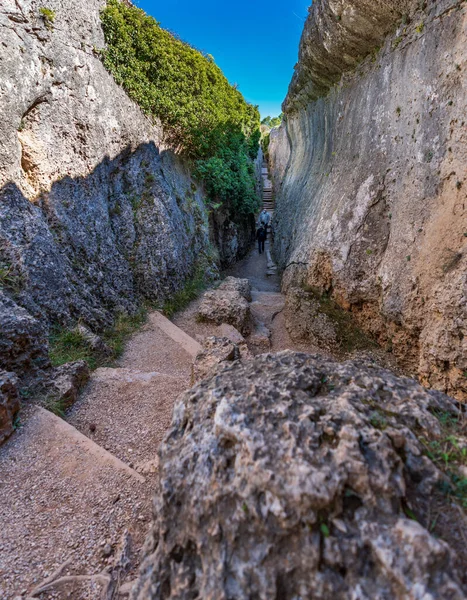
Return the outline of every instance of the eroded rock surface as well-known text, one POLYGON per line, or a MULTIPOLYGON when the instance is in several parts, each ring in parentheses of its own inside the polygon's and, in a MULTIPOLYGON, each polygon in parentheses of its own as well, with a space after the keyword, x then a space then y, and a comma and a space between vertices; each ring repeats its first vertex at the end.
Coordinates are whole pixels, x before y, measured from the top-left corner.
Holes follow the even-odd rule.
POLYGON ((202 321, 213 323, 220 325, 224 323, 231 325, 240 331, 242 335, 248 335, 251 328, 251 316, 249 302, 246 298, 251 298, 251 291, 249 281, 247 280, 230 277, 216 289, 212 290, 205 293, 198 309, 198 318, 202 321))
POLYGON ((0 363, 3 368, 16 372, 20 376, 30 380, 39 374, 41 370, 50 367, 50 362, 48 356, 48 343, 46 329, 42 323, 8 296, 0 288, 0 363))
POLYGON ((263 355, 248 363, 227 366, 180 398, 175 408, 173 426, 160 450, 160 490, 155 499, 154 523, 140 577, 132 598, 139 600, 200 597, 205 600, 294 599, 390 600, 439 598, 462 600, 467 591, 462 585, 455 564, 455 557, 447 543, 432 536, 421 524, 405 516, 418 497, 426 498, 445 477, 426 456, 417 436, 426 431, 440 434, 440 425, 433 412, 458 415, 456 404, 442 393, 426 390, 414 381, 363 363, 336 363, 314 356, 286 352, 276 355, 263 355))
POLYGON ((205 378, 211 374, 220 363, 232 362, 241 358, 239 347, 229 339, 212 336, 206 339, 203 344, 203 348, 194 359, 193 366, 193 376, 195 382, 205 378))
POLYGON ((236 291, 244 298, 249 302, 253 301, 252 300, 251 289, 251 285, 249 279, 243 279, 229 276, 222 282, 218 288, 220 290, 236 291))
POLYGON ((13 433, 15 416, 19 412, 20 406, 20 402, 17 387, 18 380, 14 373, 10 373, 0 370, 0 445, 13 433))
POLYGON ((88 381, 90 376, 90 371, 87 362, 83 360, 71 363, 67 363, 52 370, 48 375, 48 379, 45 384, 45 391, 46 395, 58 402, 64 408, 68 408, 72 406, 77 399, 79 393, 88 381))
POLYGON ((464 121, 467 110, 467 5, 459 0, 429 0, 425 3, 321 0, 313 3, 301 43, 300 58, 286 103, 284 124, 271 138, 269 153, 276 194, 275 253, 284 272, 284 291, 306 283, 332 295, 384 348, 390 348, 405 371, 419 376, 423 384, 467 400, 467 256, 467 215, 466 188, 467 141, 464 121))

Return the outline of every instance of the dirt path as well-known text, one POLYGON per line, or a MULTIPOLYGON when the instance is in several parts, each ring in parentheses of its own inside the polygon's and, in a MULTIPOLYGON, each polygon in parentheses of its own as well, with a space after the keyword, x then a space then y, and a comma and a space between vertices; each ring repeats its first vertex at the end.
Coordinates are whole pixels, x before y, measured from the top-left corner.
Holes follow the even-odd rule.
MULTIPOLYGON (((141 331, 132 338, 116 368, 102 368, 95 371, 84 393, 64 420, 38 407, 30 406, 21 413, 21 427, 0 450, 0 512, 2 527, 0 546, 0 599, 30 598, 35 588, 67 561, 62 576, 100 575, 98 579, 82 581, 74 580, 37 596, 45 600, 51 598, 82 600, 95 600, 100 598, 108 572, 114 570, 127 530, 131 537, 132 549, 124 574, 118 571, 118 577, 130 581, 136 576, 140 553, 149 527, 152 508, 152 497, 157 484, 157 449, 171 421, 174 402, 178 395, 190 386, 192 358, 201 347, 158 313, 152 313, 141 331)), ((115 598, 127 596, 124 588, 115 598)))

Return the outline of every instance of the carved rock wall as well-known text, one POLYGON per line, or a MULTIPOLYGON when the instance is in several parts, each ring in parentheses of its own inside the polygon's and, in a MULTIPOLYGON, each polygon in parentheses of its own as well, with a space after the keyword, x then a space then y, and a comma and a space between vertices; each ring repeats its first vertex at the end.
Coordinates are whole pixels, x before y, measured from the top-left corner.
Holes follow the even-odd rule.
POLYGON ((412 3, 334 2, 324 0, 313 4, 301 43, 300 60, 285 103, 286 122, 271 141, 270 154, 277 201, 275 250, 284 274, 284 287, 306 284, 331 292, 343 307, 352 311, 363 326, 398 357, 400 364, 409 372, 418 375, 425 384, 467 399, 467 166, 467 6, 456 0, 427 1, 416 11, 412 3))

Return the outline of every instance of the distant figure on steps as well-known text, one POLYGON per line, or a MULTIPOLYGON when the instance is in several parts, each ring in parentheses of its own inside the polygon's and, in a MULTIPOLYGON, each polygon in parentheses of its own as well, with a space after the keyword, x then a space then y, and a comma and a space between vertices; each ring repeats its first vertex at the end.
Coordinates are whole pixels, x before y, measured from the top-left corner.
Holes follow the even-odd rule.
POLYGON ((257 231, 256 236, 256 238, 258 241, 259 254, 262 254, 265 250, 265 243, 267 236, 267 230, 265 226, 261 225, 257 231))
POLYGON ((269 212, 265 209, 264 208, 260 215, 258 224, 261 226, 262 225, 267 229, 268 226, 271 218, 269 212))

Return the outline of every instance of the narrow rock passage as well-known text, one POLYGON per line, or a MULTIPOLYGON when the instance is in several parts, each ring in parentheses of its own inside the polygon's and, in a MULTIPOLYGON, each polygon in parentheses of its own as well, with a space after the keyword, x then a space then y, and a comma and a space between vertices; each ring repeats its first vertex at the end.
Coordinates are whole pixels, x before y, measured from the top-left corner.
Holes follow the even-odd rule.
MULTIPOLYGON (((131 559, 118 580, 130 582, 136 575, 140 553, 150 521, 152 495, 157 484, 158 448, 171 424, 173 405, 179 395, 192 384, 192 362, 206 338, 211 336, 226 337, 226 326, 199 322, 197 315, 200 299, 195 301, 170 322, 158 312, 151 313, 146 324, 129 342, 124 353, 115 368, 99 368, 94 372, 86 389, 64 420, 40 408, 32 406, 22 413, 22 425, 16 435, 0 449, 2 541, 0 547, 0 597, 8 599, 23 597, 94 599, 101 597, 104 584, 99 580, 72 581, 53 584, 49 592, 31 596, 40 584, 65 563, 62 575, 95 575, 106 571, 111 577, 125 531, 130 532, 133 548, 131 559)), ((252 333, 247 339, 252 354, 289 349, 311 352, 317 349, 293 343, 285 327, 282 313, 285 300, 280 291, 280 277, 271 266, 270 243, 268 239, 266 252, 260 256, 256 247, 226 275, 249 280, 252 290, 252 333)), ((123 587, 119 597, 125 597, 127 590, 123 587)))

